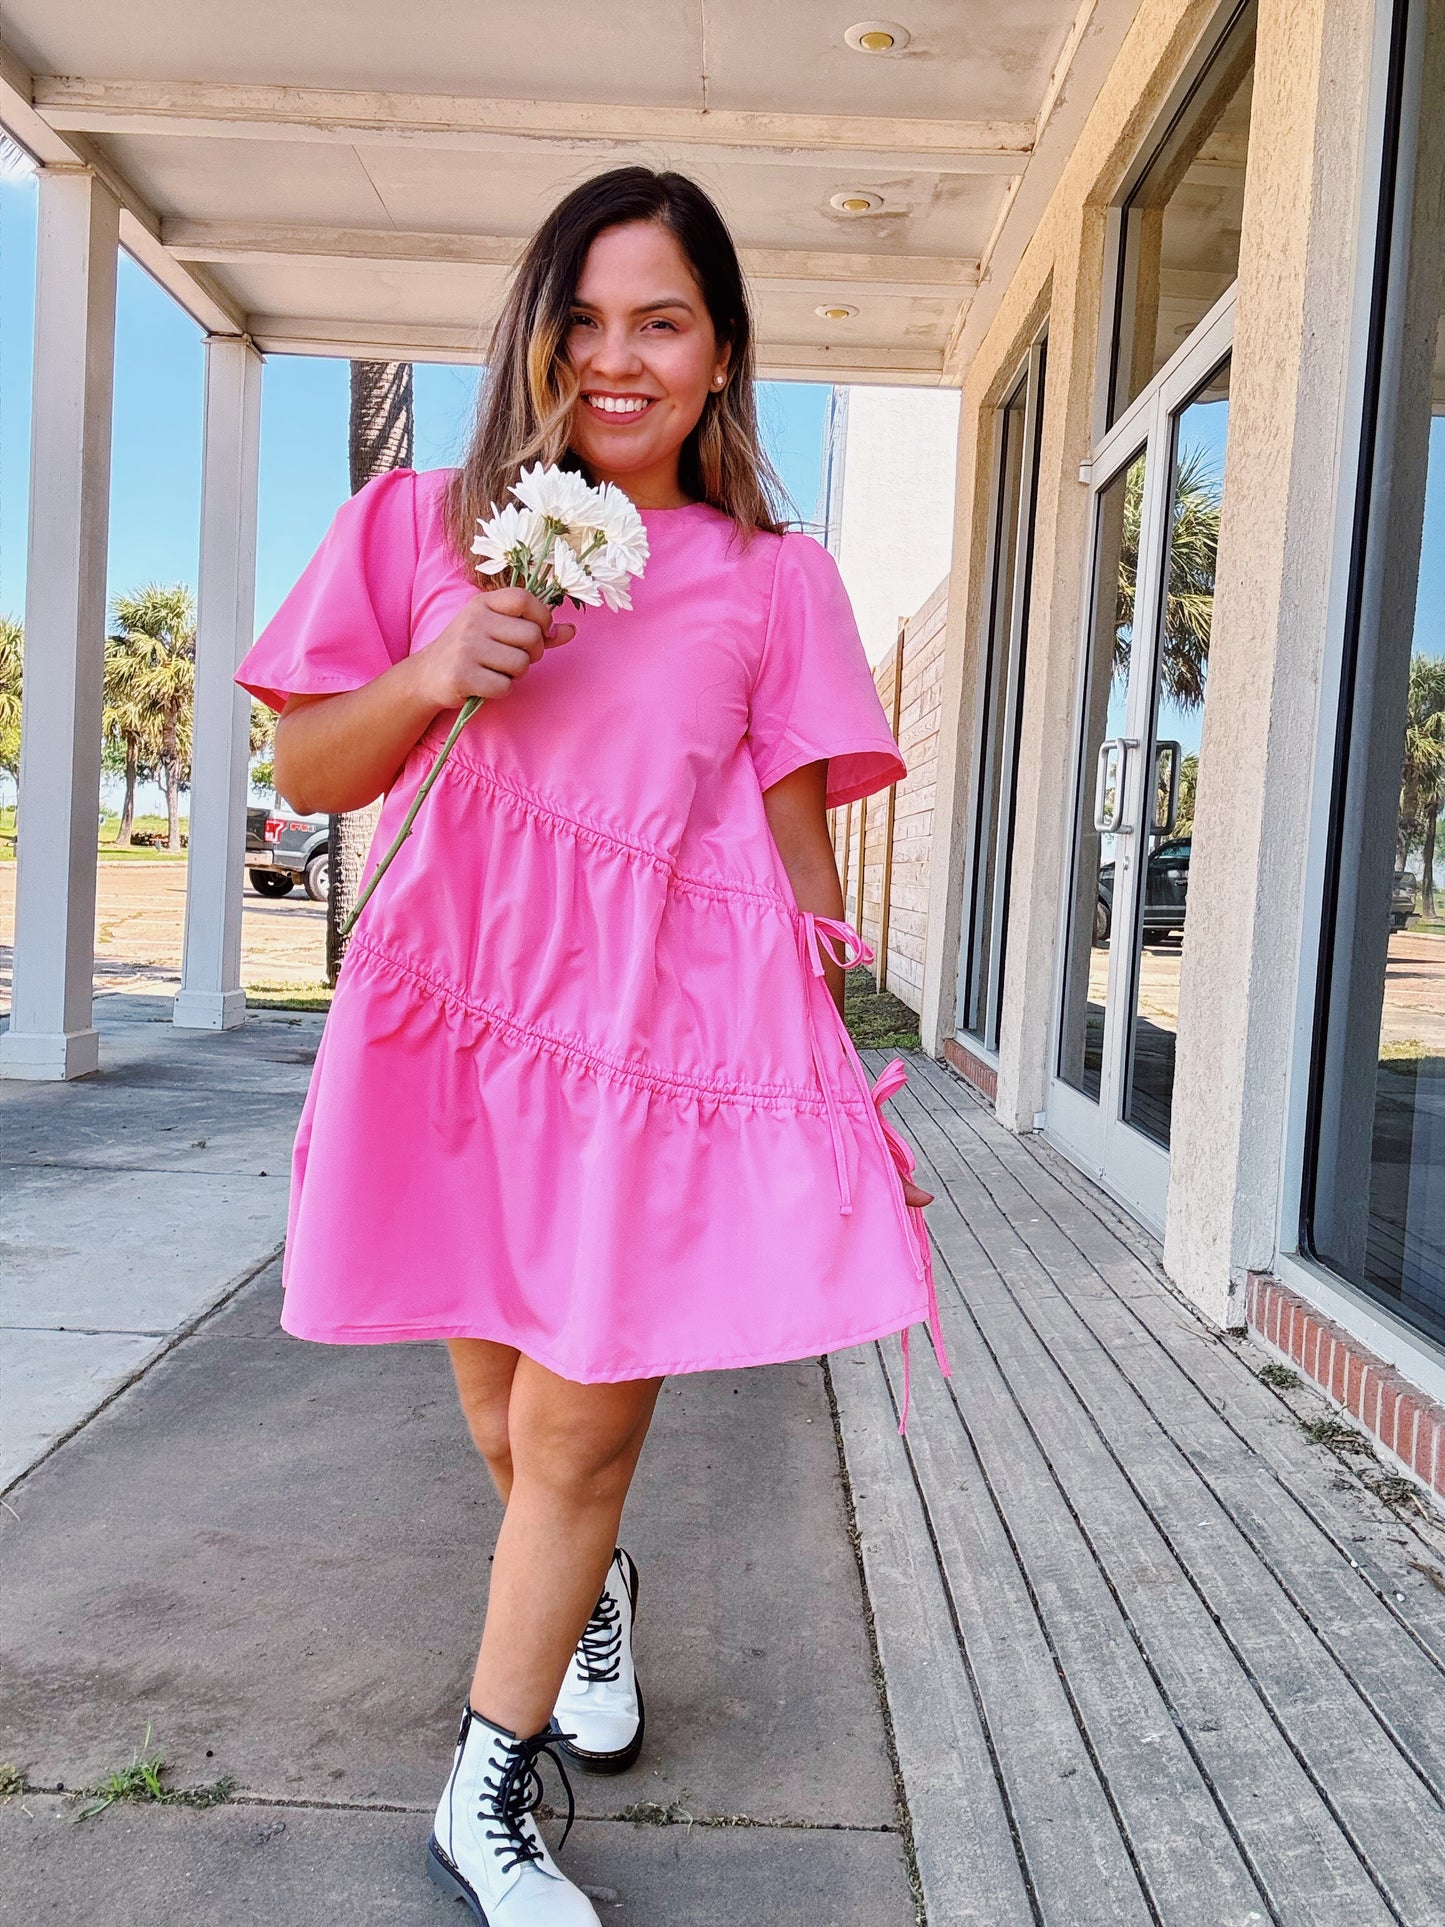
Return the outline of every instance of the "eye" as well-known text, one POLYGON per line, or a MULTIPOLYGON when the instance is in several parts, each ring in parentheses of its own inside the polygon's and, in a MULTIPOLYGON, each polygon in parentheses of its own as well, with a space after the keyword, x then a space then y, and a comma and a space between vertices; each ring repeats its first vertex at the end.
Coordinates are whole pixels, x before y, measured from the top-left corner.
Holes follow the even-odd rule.
POLYGON ((662 317, 655 317, 646 325, 650 328, 659 328, 671 332, 677 332, 676 324, 662 317))
POLYGON ((592 325, 592 317, 579 312, 574 312, 571 317, 569 325, 574 328, 592 325))

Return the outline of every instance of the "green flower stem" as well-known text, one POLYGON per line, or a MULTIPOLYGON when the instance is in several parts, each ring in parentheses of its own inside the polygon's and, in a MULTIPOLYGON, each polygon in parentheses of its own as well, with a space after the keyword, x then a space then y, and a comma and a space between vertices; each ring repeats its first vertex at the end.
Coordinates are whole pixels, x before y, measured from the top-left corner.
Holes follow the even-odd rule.
POLYGON ((348 936, 377 885, 411 832, 418 813, 464 728, 482 705, 484 698, 472 696, 463 706, 445 742, 419 787, 396 837, 369 879, 357 902, 341 928, 343 939, 348 936))
MULTIPOLYGON (((396 837, 369 879, 356 904, 341 927, 342 939, 348 937, 379 882, 411 832, 420 808, 431 790, 461 733, 483 703, 484 697, 471 697, 463 706, 444 744, 419 787, 396 837)), ((555 585, 546 583, 546 560, 533 558, 534 569, 524 569, 514 561, 506 586, 521 586, 553 608, 567 598, 555 594, 555 585)))

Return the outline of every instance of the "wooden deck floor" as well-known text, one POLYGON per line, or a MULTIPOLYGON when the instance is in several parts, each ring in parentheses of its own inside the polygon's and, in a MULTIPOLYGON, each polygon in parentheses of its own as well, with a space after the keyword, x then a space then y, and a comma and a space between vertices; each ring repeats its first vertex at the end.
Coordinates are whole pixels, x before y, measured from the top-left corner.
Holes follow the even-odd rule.
POLYGON ((952 1383, 941 1380, 922 1332, 914 1334, 913 1404, 906 1441, 896 1435, 901 1382, 897 1341, 836 1356, 830 1365, 876 1634, 930 1925, 1233 1927, 1269 1921, 1284 1927, 1442 1927, 1445 1905, 1445 1535, 1410 1499, 1380 1497, 1382 1467, 1313 1443, 1303 1427, 1329 1410, 1305 1389, 1277 1391, 1258 1377, 1262 1352, 1209 1330, 1165 1285, 1151 1241, 1044 1145, 1009 1135, 941 1065, 913 1056, 910 1088, 893 1107, 939 1200, 929 1212, 952 1383))

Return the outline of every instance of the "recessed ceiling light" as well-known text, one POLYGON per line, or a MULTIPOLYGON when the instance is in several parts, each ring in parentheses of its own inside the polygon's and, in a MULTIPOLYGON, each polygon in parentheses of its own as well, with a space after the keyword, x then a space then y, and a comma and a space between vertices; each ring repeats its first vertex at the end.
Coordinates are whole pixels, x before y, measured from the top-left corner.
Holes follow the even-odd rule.
POLYGON ((884 20, 867 20, 850 27, 845 34, 845 42, 853 49, 867 53, 898 53, 908 44, 910 37, 908 30, 896 22, 884 20))
POLYGON ((834 321, 842 321, 856 316, 859 311, 855 306, 838 304, 836 305, 820 305, 814 311, 819 317, 834 321))
POLYGON ((830 206, 835 210, 851 216, 857 216, 877 211, 883 207, 883 196, 871 190, 850 190, 837 193, 830 197, 830 206))

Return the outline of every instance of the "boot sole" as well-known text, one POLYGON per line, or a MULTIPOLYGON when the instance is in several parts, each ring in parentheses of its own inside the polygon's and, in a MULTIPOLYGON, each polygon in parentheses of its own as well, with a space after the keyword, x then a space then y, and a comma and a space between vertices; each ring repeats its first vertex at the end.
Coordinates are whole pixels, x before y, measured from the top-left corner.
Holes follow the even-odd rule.
POLYGON ((444 1857, 434 1834, 428 1842, 427 1859, 427 1871, 430 1878, 449 1898, 466 1904, 474 1919, 483 1927, 489 1927, 488 1917, 472 1890, 444 1857))
MULTIPOLYGON (((645 1706, 640 1683, 637 1689, 639 1708, 639 1723, 637 1733, 627 1747, 610 1753, 594 1753, 577 1748, 564 1738, 558 1740, 559 1751, 584 1771, 601 1776, 615 1775, 627 1771, 639 1758, 645 1738, 645 1706)), ((633 1562, 629 1591, 634 1626, 640 1590, 640 1573, 633 1562)))

